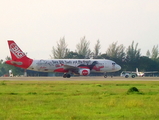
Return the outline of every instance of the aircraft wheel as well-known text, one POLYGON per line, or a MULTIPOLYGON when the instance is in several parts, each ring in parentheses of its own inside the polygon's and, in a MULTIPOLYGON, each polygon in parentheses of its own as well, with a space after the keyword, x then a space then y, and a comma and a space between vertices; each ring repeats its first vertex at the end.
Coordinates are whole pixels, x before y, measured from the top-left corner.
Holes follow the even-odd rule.
POLYGON ((64 73, 63 78, 66 78, 67 76, 67 74, 65 74, 64 73))
POLYGON ((104 75, 104 78, 107 78, 107 75, 104 75))
POLYGON ((67 74, 67 78, 70 78, 72 76, 69 74, 67 74))
POLYGON ((106 77, 108 76, 106 72, 104 74, 104 78, 108 78, 106 77))

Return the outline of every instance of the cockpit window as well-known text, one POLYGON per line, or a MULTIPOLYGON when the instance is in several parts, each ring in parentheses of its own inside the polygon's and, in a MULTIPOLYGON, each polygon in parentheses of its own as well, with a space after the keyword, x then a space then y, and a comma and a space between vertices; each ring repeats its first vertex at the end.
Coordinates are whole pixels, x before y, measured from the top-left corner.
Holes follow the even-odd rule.
POLYGON ((116 63, 112 63, 113 67, 116 63))

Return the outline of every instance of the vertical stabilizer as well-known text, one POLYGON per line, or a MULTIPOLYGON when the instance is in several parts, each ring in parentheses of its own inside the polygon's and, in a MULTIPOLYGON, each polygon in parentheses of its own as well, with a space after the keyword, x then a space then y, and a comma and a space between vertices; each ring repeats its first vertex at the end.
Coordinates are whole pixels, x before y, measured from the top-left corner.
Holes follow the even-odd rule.
POLYGON ((139 74, 138 69, 137 67, 136 70, 137 76, 139 74))
POLYGON ((31 64, 31 63, 34 61, 26 56, 26 55, 18 46, 13 40, 8 40, 8 44, 11 56, 11 60, 6 61, 7 64, 13 65, 17 67, 26 68, 28 68, 31 64))
POLYGON ((12 60, 16 60, 14 61, 22 59, 27 58, 27 56, 25 54, 18 46, 14 41, 10 40, 8 40, 9 49, 10 51, 12 60))

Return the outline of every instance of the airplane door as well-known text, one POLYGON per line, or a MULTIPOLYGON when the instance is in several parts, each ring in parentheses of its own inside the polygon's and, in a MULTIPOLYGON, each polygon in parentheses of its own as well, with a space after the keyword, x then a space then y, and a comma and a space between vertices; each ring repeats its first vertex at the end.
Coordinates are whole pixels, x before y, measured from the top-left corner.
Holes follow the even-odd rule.
POLYGON ((107 69, 108 69, 108 63, 104 63, 104 68, 107 69))
POLYGON ((112 63, 112 70, 115 70, 115 63, 112 63))

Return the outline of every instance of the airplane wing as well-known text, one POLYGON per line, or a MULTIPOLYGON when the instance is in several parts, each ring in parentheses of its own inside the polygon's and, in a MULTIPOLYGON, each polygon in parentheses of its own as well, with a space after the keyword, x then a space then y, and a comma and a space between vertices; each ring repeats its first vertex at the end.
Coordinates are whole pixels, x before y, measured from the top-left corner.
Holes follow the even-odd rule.
POLYGON ((76 66, 64 65, 63 65, 65 70, 68 70, 76 74, 78 74, 80 69, 84 68, 85 69, 89 69, 89 67, 87 66, 83 66, 83 65, 75 67, 76 66))
POLYGON ((67 70, 71 71, 75 73, 78 73, 79 69, 80 68, 68 65, 64 65, 64 69, 67 70))
POLYGON ((80 68, 72 66, 68 65, 64 65, 64 68, 67 70, 78 70, 80 68))
POLYGON ((158 71, 146 71, 148 72, 143 72, 146 73, 158 73, 158 71))

